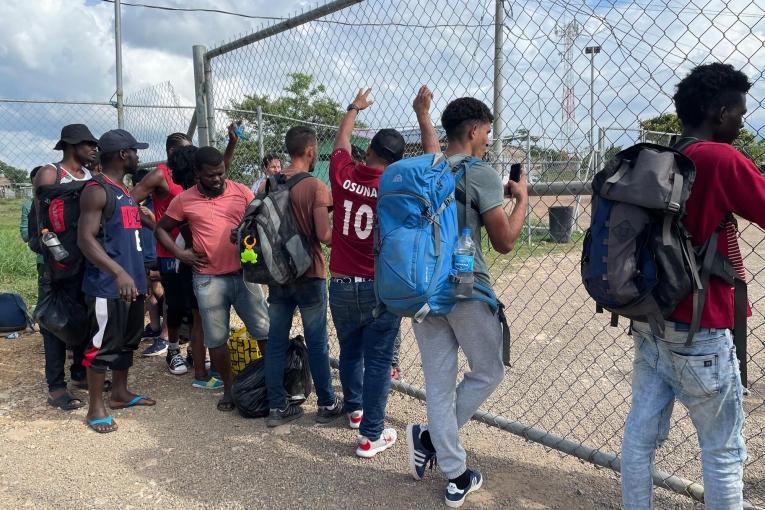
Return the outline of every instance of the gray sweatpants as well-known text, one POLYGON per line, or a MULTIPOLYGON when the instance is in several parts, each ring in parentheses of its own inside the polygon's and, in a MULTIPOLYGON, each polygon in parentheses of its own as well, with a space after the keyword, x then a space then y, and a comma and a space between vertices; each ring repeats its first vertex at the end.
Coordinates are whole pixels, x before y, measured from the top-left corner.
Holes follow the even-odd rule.
POLYGON ((431 440, 436 450, 439 466, 448 478, 456 478, 466 471, 466 453, 459 440, 459 430, 502 381, 504 374, 501 352, 502 346, 502 330, 499 320, 486 303, 475 301, 459 302, 448 316, 428 317, 420 323, 413 322, 413 328, 420 351, 425 379, 428 425, 431 440), (470 368, 459 385, 455 385, 458 372, 458 348, 462 348, 470 368))

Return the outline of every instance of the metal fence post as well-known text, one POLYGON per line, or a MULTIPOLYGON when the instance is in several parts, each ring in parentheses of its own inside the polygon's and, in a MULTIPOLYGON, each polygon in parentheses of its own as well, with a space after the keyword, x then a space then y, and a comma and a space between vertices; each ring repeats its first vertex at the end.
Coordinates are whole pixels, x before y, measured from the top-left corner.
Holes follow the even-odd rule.
POLYGON ((197 124, 198 142, 199 146, 206 146, 210 145, 210 141, 207 122, 208 119, 205 94, 204 71, 204 66, 206 47, 196 44, 193 48, 193 61, 196 109, 195 113, 197 124))
MULTIPOLYGON (((527 182, 531 175, 532 168, 531 149, 531 138, 530 131, 527 130, 526 147, 527 173, 527 182)), ((527 226, 527 243, 530 247, 532 238, 532 227, 531 223, 532 209, 531 200, 528 201, 526 220, 527 226)))
POLYGON ((207 128, 209 144, 217 147, 218 142, 215 123, 214 94, 213 93, 213 85, 211 63, 210 59, 205 56, 204 59, 204 88, 207 116, 207 128))
POLYGON ((264 150, 263 118, 262 113, 262 107, 258 105, 257 110, 257 118, 258 140, 258 150, 259 162, 262 162, 264 157, 265 157, 264 150))
POLYGON ((494 51, 494 81, 493 85, 494 89, 493 105, 494 113, 494 123, 493 128, 495 139, 493 150, 502 171, 504 174, 504 166, 501 161, 503 146, 502 138, 503 124, 503 111, 505 103, 503 97, 503 87, 505 81, 503 77, 504 59, 503 49, 504 41, 504 8, 502 0, 495 0, 495 28, 494 51))
POLYGON ((124 100, 122 68, 122 51, 121 44, 122 40, 121 29, 121 9, 120 0, 115 0, 114 4, 115 14, 115 55, 116 77, 116 97, 117 119, 118 128, 124 129, 124 100))

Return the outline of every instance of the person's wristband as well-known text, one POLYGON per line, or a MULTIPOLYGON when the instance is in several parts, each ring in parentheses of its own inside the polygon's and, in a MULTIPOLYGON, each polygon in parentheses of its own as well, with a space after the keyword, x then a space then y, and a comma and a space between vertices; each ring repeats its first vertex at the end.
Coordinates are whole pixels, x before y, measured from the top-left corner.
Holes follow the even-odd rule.
POLYGON ((359 107, 354 103, 352 103, 347 106, 347 111, 350 112, 351 110, 355 110, 357 113, 361 111, 360 107, 359 107))

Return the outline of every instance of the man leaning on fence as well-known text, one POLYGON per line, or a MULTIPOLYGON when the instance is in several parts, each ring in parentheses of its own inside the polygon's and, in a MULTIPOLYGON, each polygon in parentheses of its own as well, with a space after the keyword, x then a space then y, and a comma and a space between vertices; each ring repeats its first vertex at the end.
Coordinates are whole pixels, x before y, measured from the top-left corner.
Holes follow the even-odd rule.
MULTIPOLYGON (((712 275, 709 283, 700 329, 690 346, 685 345, 693 312, 692 295, 677 307, 667 323, 664 339, 653 335, 648 324, 635 322, 632 327, 635 349, 632 388, 632 406, 626 423, 621 457, 622 495, 625 509, 652 509, 652 469, 656 448, 667 438, 674 402, 678 400, 686 406, 697 432, 701 450, 705 505, 712 510, 742 508, 743 470, 746 452, 742 431, 744 420, 742 385, 731 329, 734 323, 733 287, 712 275)), ((738 245, 735 224, 726 220, 732 213, 765 227, 765 181, 755 165, 731 145, 739 135, 746 110, 746 95, 751 86, 747 77, 729 65, 716 63, 697 67, 678 84, 674 102, 683 127, 681 142, 686 148, 682 151, 696 164, 696 178, 686 206, 687 215, 684 222, 695 246, 701 245, 723 224, 716 249, 727 257, 742 277, 744 269, 738 245)))
MULTIPOLYGON (((437 454, 439 467, 449 479, 445 494, 445 503, 451 507, 460 507, 469 493, 481 487, 482 477, 479 471, 467 468, 467 456, 459 438, 459 430, 502 381, 504 370, 501 354, 503 335, 496 298, 491 289, 490 274, 482 253, 480 229, 485 228, 493 248, 503 254, 511 251, 522 230, 528 202, 525 175, 517 182, 509 181, 504 188, 498 173, 486 162, 478 162, 469 167, 471 198, 466 206, 458 196, 465 193, 464 179, 457 185, 459 230, 470 227, 476 247, 474 270, 476 282, 490 294, 486 300, 476 299, 459 301, 451 312, 444 316, 428 316, 420 323, 412 322, 421 357, 427 398, 428 425, 408 425, 407 437, 411 474, 418 480, 424 476, 426 466, 437 454), (460 347, 467 358, 470 369, 458 386, 458 351, 460 347), (505 212, 503 192, 516 200, 510 216, 505 212)), ((467 97, 457 99, 448 104, 442 115, 442 124, 446 133, 448 145, 444 154, 454 168, 468 157, 484 157, 489 143, 493 117, 487 106, 476 98, 467 97)))

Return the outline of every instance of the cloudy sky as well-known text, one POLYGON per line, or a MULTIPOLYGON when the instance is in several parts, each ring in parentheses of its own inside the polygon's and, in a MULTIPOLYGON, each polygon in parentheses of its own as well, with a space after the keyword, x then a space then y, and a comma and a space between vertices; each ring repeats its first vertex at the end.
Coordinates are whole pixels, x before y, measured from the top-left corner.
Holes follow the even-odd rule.
MULTIPOLYGON (((761 81, 765 58, 765 9, 750 0, 639 0, 634 2, 594 0, 517 0, 505 2, 503 135, 527 128, 548 146, 586 148, 589 125, 590 62, 583 49, 591 45, 603 46, 595 66, 595 123, 605 129, 609 143, 630 143, 639 121, 671 109, 672 86, 695 65, 716 60, 727 61, 745 70, 755 83, 750 99, 748 125, 765 136, 765 86, 761 81), (566 123, 561 104, 566 82, 572 87, 573 117, 566 123), (568 66, 561 30, 576 25, 568 66)), ((225 107, 251 93, 278 95, 288 81, 287 73, 299 71, 313 75, 332 98, 345 106, 360 85, 373 85, 376 104, 361 119, 372 127, 414 125, 410 104, 417 87, 425 82, 435 90, 434 121, 449 99, 470 94, 493 104, 494 0, 369 0, 341 12, 213 60, 216 107, 225 107)), ((0 2, 4 30, 0 34, 0 98, 54 99, 108 101, 114 92, 113 4, 98 0, 29 0, 0 2)), ((271 23, 207 12, 172 12, 123 5, 123 56, 126 99, 135 103, 193 104, 191 46, 201 43, 210 48, 271 23)), ((96 135, 114 126, 116 116, 110 106, 0 105, 0 160, 26 167, 57 156, 50 150, 62 124, 78 120, 89 124, 96 135)), ((228 0, 135 0, 126 2, 189 8, 215 8, 257 16, 283 17, 316 5, 294 0, 236 2, 228 0)), ((186 129, 190 110, 128 110, 127 125, 160 149, 163 133, 186 129)), ((149 152, 144 159, 160 155, 162 150, 149 152)))

